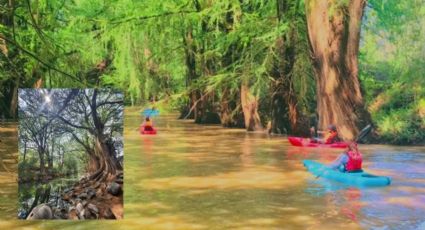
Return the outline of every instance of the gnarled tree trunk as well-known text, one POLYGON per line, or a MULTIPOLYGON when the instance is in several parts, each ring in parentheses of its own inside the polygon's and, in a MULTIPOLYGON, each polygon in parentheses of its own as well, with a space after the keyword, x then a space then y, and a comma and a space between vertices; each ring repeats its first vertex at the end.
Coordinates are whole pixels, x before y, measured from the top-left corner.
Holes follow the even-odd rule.
POLYGON ((313 63, 317 84, 317 111, 319 115, 319 128, 325 129, 328 124, 335 124, 338 128, 340 136, 346 140, 353 140, 358 133, 358 129, 370 121, 370 115, 365 109, 358 76, 358 56, 361 20, 365 3, 365 0, 350 0, 347 4, 339 1, 317 0, 308 0, 306 4, 308 32, 313 58, 313 63))
POLYGON ((44 179, 46 175, 45 160, 45 151, 46 153, 45 149, 39 146, 37 150, 39 157, 40 173, 42 178, 44 179))
POLYGON ((98 181, 104 181, 112 179, 114 175, 115 175, 118 168, 117 164, 119 163, 115 161, 111 158, 112 153, 110 153, 106 143, 103 142, 101 138, 97 137, 96 136, 95 141, 94 152, 96 157, 95 158, 91 158, 92 161, 88 162, 92 165, 88 166, 91 168, 98 167, 96 171, 90 175, 90 179, 92 179, 98 181))
POLYGON ((98 181, 106 181, 112 179, 115 174, 120 167, 118 161, 114 161, 114 153, 109 152, 112 150, 108 147, 107 140, 103 134, 105 125, 101 120, 98 114, 97 109, 98 106, 96 102, 98 92, 95 88, 91 101, 90 106, 92 111, 91 114, 94 124, 94 152, 95 158, 91 157, 91 161, 92 165, 88 168, 98 167, 96 172, 95 172, 90 175, 90 179, 98 181))
POLYGON ((259 104, 258 103, 258 97, 255 96, 251 94, 248 86, 246 83, 242 83, 241 88, 241 103, 244 116, 245 124, 245 128, 249 131, 258 131, 263 129, 258 111, 259 104))

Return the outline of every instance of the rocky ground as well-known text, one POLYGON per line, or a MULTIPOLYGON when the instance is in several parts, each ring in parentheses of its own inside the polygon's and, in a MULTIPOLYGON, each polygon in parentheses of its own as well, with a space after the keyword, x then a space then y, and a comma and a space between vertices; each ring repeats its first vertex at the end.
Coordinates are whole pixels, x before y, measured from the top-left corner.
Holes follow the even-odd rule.
POLYGON ((69 189, 65 189, 61 194, 57 194, 56 198, 54 193, 48 203, 43 203, 36 206, 27 217, 27 219, 72 219, 76 220, 91 219, 123 219, 123 173, 121 172, 117 173, 114 179, 108 182, 101 182, 91 181, 84 177, 71 188, 69 189))

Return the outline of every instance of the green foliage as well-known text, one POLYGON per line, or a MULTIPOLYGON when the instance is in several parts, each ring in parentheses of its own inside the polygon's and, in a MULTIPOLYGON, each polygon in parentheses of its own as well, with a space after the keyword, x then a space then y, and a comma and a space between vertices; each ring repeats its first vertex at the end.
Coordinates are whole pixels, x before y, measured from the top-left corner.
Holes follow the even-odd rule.
MULTIPOLYGON (((284 2, 287 8, 282 18, 278 20, 276 10, 277 1, 254 0, 246 1, 225 0, 219 1, 194 0, 159 1, 155 0, 137 1, 133 0, 93 1, 82 0, 70 1, 63 0, 53 1, 44 0, 30 1, 29 7, 26 1, 18 0, 11 6, 5 3, 0 9, 0 111, 8 116, 13 95, 17 87, 32 87, 37 80, 42 79, 44 87, 90 87, 94 86, 118 88, 124 90, 126 103, 133 105, 142 104, 154 96, 169 102, 173 108, 188 106, 190 92, 197 90, 202 94, 211 93, 216 111, 220 109, 217 103, 226 91, 233 97, 238 95, 242 82, 248 83, 252 94, 258 96, 260 101, 260 115, 266 119, 270 112, 269 103, 273 79, 270 75, 275 59, 282 59, 276 51, 278 38, 285 38, 285 46, 294 48, 297 55, 291 76, 300 111, 305 114, 312 113, 316 109, 315 88, 304 11, 314 7, 316 1, 293 0, 284 2), (195 56, 194 76, 190 80, 188 76, 190 66, 186 63, 187 52, 195 56), (192 32, 191 42, 193 50, 189 50, 187 32, 192 32), (13 23, 11 21, 10 8, 14 8, 13 23)), ((387 140, 398 143, 405 140, 410 142, 423 141, 424 115, 425 51, 425 5, 423 0, 405 1, 392 1, 370 0, 366 4, 362 26, 359 60, 359 72, 367 105, 371 108, 372 117, 387 140), (407 133, 411 136, 397 140, 393 138, 407 133)), ((349 4, 348 0, 330 1, 329 17, 345 12, 341 9, 349 4)))
POLYGON ((423 47, 425 42, 424 25, 425 7, 422 1, 369 1, 365 11, 365 18, 362 27, 362 37, 360 49, 360 76, 365 93, 365 97, 373 118, 378 126, 378 130, 385 141, 398 144, 405 143, 419 143, 425 141, 425 127, 423 123, 422 103, 425 96, 425 90, 423 86, 425 82, 425 53, 423 47))

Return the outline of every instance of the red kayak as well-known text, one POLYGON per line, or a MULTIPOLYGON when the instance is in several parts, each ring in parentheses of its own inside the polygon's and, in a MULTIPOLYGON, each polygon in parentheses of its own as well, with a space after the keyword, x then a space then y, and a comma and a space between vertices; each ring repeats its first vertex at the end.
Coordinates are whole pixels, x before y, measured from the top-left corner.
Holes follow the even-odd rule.
POLYGON ((145 128, 142 124, 140 127, 140 134, 147 135, 156 135, 157 132, 156 129, 152 128, 152 130, 145 130, 145 128))
POLYGON ((288 137, 289 142, 294 146, 305 147, 320 147, 339 148, 345 148, 348 146, 347 143, 343 142, 337 142, 330 144, 324 144, 311 142, 308 138, 296 137, 288 137))

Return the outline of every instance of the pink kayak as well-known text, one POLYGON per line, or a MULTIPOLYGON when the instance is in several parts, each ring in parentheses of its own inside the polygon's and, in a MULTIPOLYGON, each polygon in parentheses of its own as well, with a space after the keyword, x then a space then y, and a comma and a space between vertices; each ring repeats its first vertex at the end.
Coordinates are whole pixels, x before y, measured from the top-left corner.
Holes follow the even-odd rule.
POLYGON ((145 128, 142 124, 140 127, 140 134, 147 135, 156 135, 157 132, 156 129, 152 128, 154 130, 145 130, 145 128))
POLYGON ((348 146, 347 143, 343 142, 337 142, 330 144, 324 144, 311 142, 308 138, 296 137, 290 137, 292 136, 288 137, 289 142, 294 146, 305 147, 319 147, 338 148, 345 148, 348 146))

